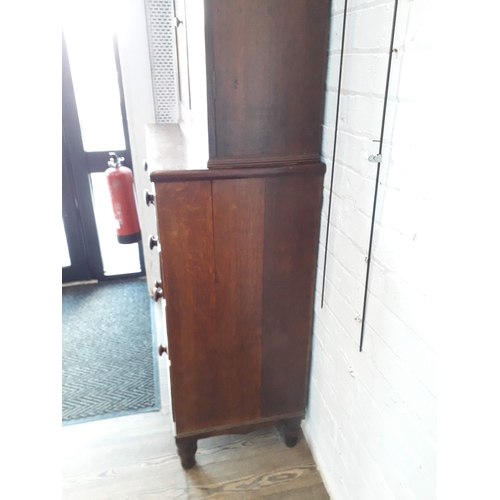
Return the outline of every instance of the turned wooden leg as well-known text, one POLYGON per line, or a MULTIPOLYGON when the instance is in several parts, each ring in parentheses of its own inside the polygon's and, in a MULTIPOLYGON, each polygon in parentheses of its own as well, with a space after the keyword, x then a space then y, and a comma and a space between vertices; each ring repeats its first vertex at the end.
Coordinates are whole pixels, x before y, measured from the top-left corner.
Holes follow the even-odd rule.
POLYGON ((178 454, 181 460, 182 467, 186 470, 193 468, 196 462, 195 456, 197 449, 197 438, 176 438, 176 442, 178 454))
POLYGON ((297 444, 298 436, 300 429, 300 424, 302 419, 300 418, 291 419, 283 422, 277 427, 284 440, 286 446, 291 448, 297 444))

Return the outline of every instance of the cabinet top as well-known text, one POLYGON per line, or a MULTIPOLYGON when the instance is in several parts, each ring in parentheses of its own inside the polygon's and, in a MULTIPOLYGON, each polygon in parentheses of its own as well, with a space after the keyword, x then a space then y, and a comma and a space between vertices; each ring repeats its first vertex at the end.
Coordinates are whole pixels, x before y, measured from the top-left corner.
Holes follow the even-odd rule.
POLYGON ((148 166, 151 171, 150 178, 152 182, 171 182, 205 180, 249 178, 295 175, 325 175, 325 164, 321 162, 313 162, 305 164, 293 164, 278 166, 269 165, 264 167, 211 169, 207 169, 205 159, 200 157, 195 147, 189 143, 178 124, 151 124, 146 126, 146 141, 148 166))
POLYGON ((189 170, 158 170, 151 173, 150 177, 152 182, 179 182, 209 180, 236 179, 240 179, 287 176, 296 175, 324 175, 326 169, 325 164, 321 162, 315 163, 284 166, 276 166, 252 168, 237 168, 215 169, 189 170))
POLYGON ((206 158, 201 157, 198 149, 188 141, 178 124, 148 124, 146 127, 146 141, 148 168, 151 172, 168 170, 169 171, 182 171, 198 169, 206 169, 206 158))

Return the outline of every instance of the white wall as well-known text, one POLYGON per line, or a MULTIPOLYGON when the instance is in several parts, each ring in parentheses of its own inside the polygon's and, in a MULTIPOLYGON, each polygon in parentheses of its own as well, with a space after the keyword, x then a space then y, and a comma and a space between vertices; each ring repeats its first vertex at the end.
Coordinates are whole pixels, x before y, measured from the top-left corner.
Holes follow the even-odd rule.
POLYGON ((153 191, 148 172, 143 169, 143 160, 147 159, 145 132, 145 124, 155 123, 155 111, 154 106, 145 8, 143 0, 125 0, 120 3, 116 20, 117 34, 125 102, 128 124, 135 185, 138 204, 138 213, 140 221, 146 273, 150 294, 154 287, 154 282, 160 275, 157 252, 151 252, 148 245, 149 235, 155 235, 157 231, 153 206, 147 207, 144 201, 144 190, 153 191))
POLYGON ((198 156, 201 169, 205 165, 208 159, 208 138, 207 105, 206 65, 205 42, 205 31, 204 4, 203 0, 191 0, 186 3, 186 20, 188 24, 189 78, 190 82, 191 110, 180 103, 180 116, 179 123, 188 141, 195 145, 194 150, 198 156))
POLYGON ((325 303, 321 309, 321 289, 337 92, 343 2, 334 1, 324 131, 323 155, 327 165, 316 297, 309 407, 304 430, 329 493, 336 500, 429 500, 435 498, 437 485, 436 352, 437 327, 433 321, 436 303, 432 260, 433 236, 439 221, 433 216, 431 200, 435 190, 445 188, 433 174, 434 162, 426 150, 424 139, 430 118, 427 102, 433 91, 428 59, 433 49, 428 20, 432 2, 400 0, 392 73, 373 247, 363 351, 359 353, 362 305, 376 168, 376 164, 368 162, 368 156, 378 152, 381 118, 394 1, 384 0, 351 0, 348 10, 345 53, 326 278, 325 303))

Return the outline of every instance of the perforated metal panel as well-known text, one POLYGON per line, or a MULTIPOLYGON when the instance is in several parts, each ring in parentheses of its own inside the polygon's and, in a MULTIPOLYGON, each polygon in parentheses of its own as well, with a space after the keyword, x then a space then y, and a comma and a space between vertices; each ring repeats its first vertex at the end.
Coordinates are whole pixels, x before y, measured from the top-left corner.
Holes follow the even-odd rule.
POLYGON ((178 104, 175 66, 175 54, 172 0, 144 0, 146 9, 152 76, 156 123, 175 123, 178 119, 178 104))

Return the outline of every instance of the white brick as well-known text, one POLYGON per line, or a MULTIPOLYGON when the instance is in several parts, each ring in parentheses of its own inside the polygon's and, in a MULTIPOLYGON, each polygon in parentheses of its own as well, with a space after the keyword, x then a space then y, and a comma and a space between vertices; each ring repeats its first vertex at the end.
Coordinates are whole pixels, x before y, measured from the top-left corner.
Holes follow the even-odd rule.
POLYGON ((379 189, 381 201, 378 212, 381 224, 395 229, 401 233, 412 238, 422 230, 424 230, 426 201, 424 200, 419 192, 406 193, 393 189, 383 189, 379 189))
POLYGON ((322 157, 329 159, 332 159, 334 140, 334 129, 331 127, 323 126, 322 135, 323 133, 322 148, 322 157))
POLYGON ((349 91, 342 90, 339 118, 339 130, 345 130, 355 134, 364 136, 371 140, 378 140, 380 137, 381 121, 383 110, 383 99, 379 97, 370 97, 359 95, 355 95, 345 94, 349 91))
POLYGON ((369 288, 370 291, 369 300, 372 295, 385 304, 385 305, 403 324, 409 328, 423 340, 432 350, 437 351, 436 342, 438 338, 438 333, 436 329, 437 322, 433 324, 433 318, 437 317, 436 306, 433 301, 423 294, 418 289, 379 267, 376 262, 372 262, 370 271, 369 288))
POLYGON ((346 50, 369 50, 379 52, 387 52, 390 45, 390 41, 393 13, 393 4, 377 2, 379 5, 369 8, 361 9, 348 13, 346 32, 346 50))
MULTIPOLYGON (((382 412, 384 405, 378 405, 378 401, 367 393, 360 392, 359 403, 360 401, 359 418, 356 422, 356 429, 360 432, 359 441, 363 442, 369 452, 377 451, 378 458, 385 463, 385 469, 396 467, 399 473, 406 483, 415 491, 422 489, 419 485, 432 491, 428 478, 419 465, 390 424, 391 420, 400 420, 405 417, 400 407, 395 406, 393 412, 392 419, 388 419, 382 412)), ((383 473, 389 482, 396 475, 393 471, 388 474, 383 473)), ((420 493, 416 498, 422 498, 420 493)))
POLYGON ((367 252, 360 249, 356 246, 340 232, 336 228, 332 228, 330 235, 330 244, 332 256, 339 261, 341 265, 355 277, 359 282, 364 283, 366 275, 366 262, 365 260, 367 252))
POLYGON ((358 470, 362 470, 364 474, 355 476, 355 480, 351 487, 355 498, 361 498, 365 500, 377 500, 381 499, 388 500, 396 500, 385 479, 381 473, 377 463, 370 456, 366 450, 362 440, 358 440, 353 449, 356 460, 352 465, 358 470), (360 481, 360 477, 369 477, 369 483, 365 481, 360 481))
POLYGON ((340 200, 336 195, 334 198, 331 215, 331 219, 333 226, 355 244, 359 248, 368 248, 371 223, 371 219, 357 210, 353 202, 349 200, 340 200))
POLYGON ((435 243, 441 227, 435 217, 436 206, 429 203, 446 183, 447 175, 438 175, 433 157, 422 158, 424 143, 421 139, 429 118, 429 106, 422 106, 422 96, 428 95, 434 84, 426 57, 434 50, 425 27, 431 12, 431 2, 400 1, 396 38, 397 53, 393 54, 393 70, 387 112, 368 297, 363 352, 359 352, 360 322, 355 319, 362 309, 367 252, 377 165, 367 161, 370 154, 377 154, 383 105, 382 99, 394 2, 390 0, 350 0, 346 33, 346 47, 335 164, 332 160, 343 2, 334 2, 333 28, 331 33, 323 144, 322 152, 328 168, 322 213, 312 352, 311 386, 305 430, 318 466, 330 494, 337 500, 430 500, 436 497, 436 377, 437 301, 442 294, 436 266, 435 243), (334 179, 324 307, 320 304, 331 169, 334 168, 334 179))
MULTIPOLYGON (((421 500, 414 495, 401 472, 400 468, 401 464, 395 462, 391 455, 397 455, 397 446, 394 445, 392 438, 386 439, 384 435, 379 430, 375 430, 377 410, 374 410, 370 413, 362 414, 364 418, 360 418, 357 427, 360 432, 360 438, 357 442, 354 449, 356 456, 362 456, 365 454, 369 457, 376 463, 381 475, 391 491, 393 496, 399 500, 421 500), (393 446, 393 450, 391 454, 387 450, 388 446, 393 446)), ((404 450, 398 454, 404 457, 404 450)))
MULTIPOLYGON (((357 10, 365 9, 384 4, 392 5, 394 1, 388 0, 349 0, 348 5, 348 12, 353 13, 357 10)), ((342 7, 343 9, 343 3, 333 0, 336 5, 335 9, 342 7)))
POLYGON ((337 98, 340 69, 340 53, 331 53, 328 58, 326 89, 327 87, 326 105, 325 109, 327 113, 324 123, 330 126, 334 126, 334 121, 336 116, 337 98))
MULTIPOLYGON (((345 330, 355 343, 359 335, 359 322, 355 320, 359 313, 356 309, 352 308, 332 285, 330 281, 327 278, 325 285, 325 303, 345 329, 345 330)), ((354 289, 358 289, 355 286, 354 289)))
POLYGON ((381 267, 399 275, 405 281, 417 285, 421 283, 428 278, 426 270, 419 265, 420 249, 420 241, 418 237, 418 232, 409 235, 405 235, 391 227, 376 225, 374 233, 373 246, 374 261, 381 267))
POLYGON ((385 90, 388 61, 388 54, 360 54, 354 53, 345 57, 342 76, 342 89, 345 93, 350 94, 360 93, 370 96, 376 96, 383 99, 385 90))
POLYGON ((355 311, 361 311, 364 293, 364 280, 362 281, 358 280, 354 275, 350 273, 340 264, 338 260, 331 258, 329 267, 327 269, 327 279, 330 280, 335 288, 349 306, 355 311))
POLYGON ((355 171, 341 164, 337 164, 334 175, 334 188, 337 195, 341 198, 351 201, 356 208, 368 217, 371 217, 375 184, 373 179, 364 177, 355 171))
MULTIPOLYGON (((330 31, 329 50, 333 52, 340 52, 341 48, 341 43, 343 20, 343 13, 337 13, 331 17, 330 31)), ((335 0, 332 3, 332 4, 337 2, 335 0)), ((343 9, 343 2, 342 7, 343 9)))
POLYGON ((353 134, 344 130, 339 130, 339 134, 337 150, 337 161, 353 170, 365 178, 375 181, 376 175, 376 164, 369 162, 368 158, 370 155, 378 153, 379 148, 377 143, 373 142, 373 138, 360 135, 353 134))
POLYGON ((411 420, 413 427, 417 428, 422 436, 427 436, 432 440, 436 441, 436 397, 429 392, 427 388, 406 370, 405 361, 398 358, 391 349, 378 339, 377 335, 367 326, 365 330, 364 356, 371 358, 360 363, 360 357, 353 359, 354 370, 359 373, 361 379, 367 390, 374 399, 380 402, 380 410, 388 419, 397 405, 407 418, 411 420))
MULTIPOLYGON (((370 309, 367 308, 366 319, 366 324, 375 331, 376 338, 393 351, 395 355, 403 362, 406 369, 427 388, 430 393, 435 397, 437 392, 436 382, 437 370, 436 354, 425 342, 395 316, 379 301, 371 295, 370 300, 370 309)), ((368 351, 372 357, 379 344, 375 344, 368 351)))

